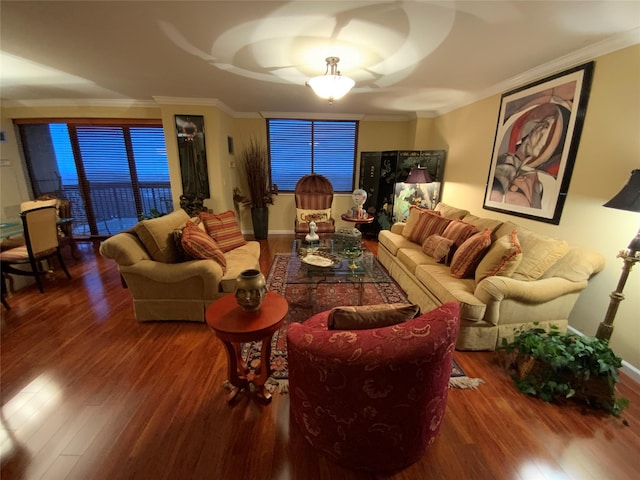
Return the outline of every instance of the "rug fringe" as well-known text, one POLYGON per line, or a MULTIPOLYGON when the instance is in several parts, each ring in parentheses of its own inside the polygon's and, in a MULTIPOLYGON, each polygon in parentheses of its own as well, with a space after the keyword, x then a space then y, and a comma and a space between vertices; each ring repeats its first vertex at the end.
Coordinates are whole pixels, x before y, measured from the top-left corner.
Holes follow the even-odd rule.
MULTIPOLYGON (((289 383, 287 379, 279 380, 275 379, 271 376, 265 383, 265 387, 269 393, 274 393, 276 389, 279 389, 280 394, 288 394, 289 390, 289 383)), ((234 388, 230 381, 227 380, 223 382, 223 388, 230 390, 234 388)), ((253 390, 253 385, 250 385, 250 389, 253 390)))
POLYGON ((459 377, 451 377, 449 380, 449 388, 466 389, 476 389, 485 382, 481 378, 471 378, 464 376, 459 377))
POLYGON ((271 393, 275 392, 276 389, 278 389, 280 394, 288 394, 289 388, 289 383, 287 379, 277 380, 272 377, 267 380, 265 384, 265 388, 271 393))
MULTIPOLYGON (((466 389, 477 389, 479 385, 484 384, 483 380, 479 378, 459 377, 451 377, 449 380, 449 388, 466 389)), ((289 381, 285 379, 277 380, 272 377, 265 382, 265 387, 270 393, 274 393, 277 388, 280 394, 284 395, 289 393, 289 381)), ((230 390, 234 387, 227 379, 223 384, 224 388, 230 390)))

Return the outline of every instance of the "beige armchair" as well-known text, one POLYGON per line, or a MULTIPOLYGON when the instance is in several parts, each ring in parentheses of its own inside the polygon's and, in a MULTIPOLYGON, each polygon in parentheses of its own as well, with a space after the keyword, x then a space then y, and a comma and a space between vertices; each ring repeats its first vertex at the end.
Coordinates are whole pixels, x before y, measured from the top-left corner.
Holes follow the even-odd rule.
POLYGON ((175 236, 191 217, 183 210, 179 209, 165 216, 140 222, 131 230, 114 235, 102 243, 100 251, 103 256, 115 260, 122 278, 133 298, 134 315, 138 321, 164 320, 205 321, 205 310, 211 302, 223 295, 234 291, 236 278, 245 269, 259 269, 260 243, 251 241, 224 254, 227 264, 226 273, 215 260, 187 260, 178 247, 175 236))

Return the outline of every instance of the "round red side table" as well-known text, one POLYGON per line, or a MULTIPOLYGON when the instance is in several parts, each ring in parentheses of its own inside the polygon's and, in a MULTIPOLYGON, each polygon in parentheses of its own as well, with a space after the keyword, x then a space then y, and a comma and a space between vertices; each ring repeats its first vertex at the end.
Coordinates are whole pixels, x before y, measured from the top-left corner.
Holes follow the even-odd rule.
POLYGON ((288 304, 286 299, 276 292, 268 291, 260 309, 255 312, 247 312, 239 307, 233 294, 228 294, 215 301, 207 308, 205 316, 208 325, 222 342, 226 350, 228 359, 228 378, 233 387, 227 398, 227 403, 232 403, 243 389, 249 391, 249 384, 253 384, 256 388, 256 395, 259 401, 266 404, 271 401, 271 394, 264 386, 271 374, 270 360, 271 352, 271 340, 273 335, 282 325, 285 316, 288 311, 288 304), (241 354, 241 343, 262 340, 260 362, 255 371, 251 371, 241 354))

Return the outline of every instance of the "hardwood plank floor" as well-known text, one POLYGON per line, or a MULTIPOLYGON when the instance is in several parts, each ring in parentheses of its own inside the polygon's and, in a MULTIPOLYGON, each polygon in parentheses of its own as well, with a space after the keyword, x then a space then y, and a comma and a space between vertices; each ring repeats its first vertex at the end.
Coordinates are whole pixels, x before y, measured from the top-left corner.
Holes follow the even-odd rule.
MULTIPOLYGON (((12 310, 2 310, 1 357, 2 433, 0 447, 2 480, 25 479, 297 479, 523 479, 633 479, 640 469, 640 387, 625 375, 619 385, 620 394, 632 402, 624 415, 630 426, 625 426, 620 419, 570 406, 549 405, 518 392, 492 352, 456 352, 455 357, 470 377, 481 377, 486 383, 476 390, 450 390, 447 411, 439 439, 420 462, 394 475, 358 473, 334 465, 312 449, 289 422, 289 397, 276 393, 269 407, 243 397, 231 408, 225 402, 226 357, 220 343, 204 324, 181 322, 138 323, 134 320, 130 295, 122 288, 114 262, 100 257, 94 244, 79 244, 80 261, 65 255, 73 278, 69 281, 58 268, 41 295, 34 285, 8 297, 12 310)), ((262 243, 261 268, 266 275, 275 252, 289 252, 292 236, 274 236, 262 243)))

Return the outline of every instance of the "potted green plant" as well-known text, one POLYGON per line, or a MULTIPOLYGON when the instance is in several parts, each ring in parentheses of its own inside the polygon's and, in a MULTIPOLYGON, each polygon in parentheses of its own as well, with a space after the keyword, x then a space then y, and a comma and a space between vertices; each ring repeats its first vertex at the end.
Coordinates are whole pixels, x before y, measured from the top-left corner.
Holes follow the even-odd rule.
POLYGON ((273 196, 277 194, 277 185, 271 185, 269 158, 267 147, 254 138, 252 138, 247 145, 241 154, 241 166, 247 182, 249 198, 242 197, 242 204, 247 207, 251 208, 251 213, 255 239, 259 240, 267 238, 268 230, 268 205, 273 204, 273 196))
POLYGON ((618 370, 621 366, 621 361, 608 346, 608 342, 597 338, 561 332, 554 326, 548 332, 537 326, 533 328, 521 328, 516 331, 513 341, 503 339, 501 349, 507 354, 507 365, 514 370, 512 376, 517 388, 524 393, 535 396, 549 402, 573 398, 618 416, 629 402, 623 398, 615 398, 615 384, 619 379, 618 370))

